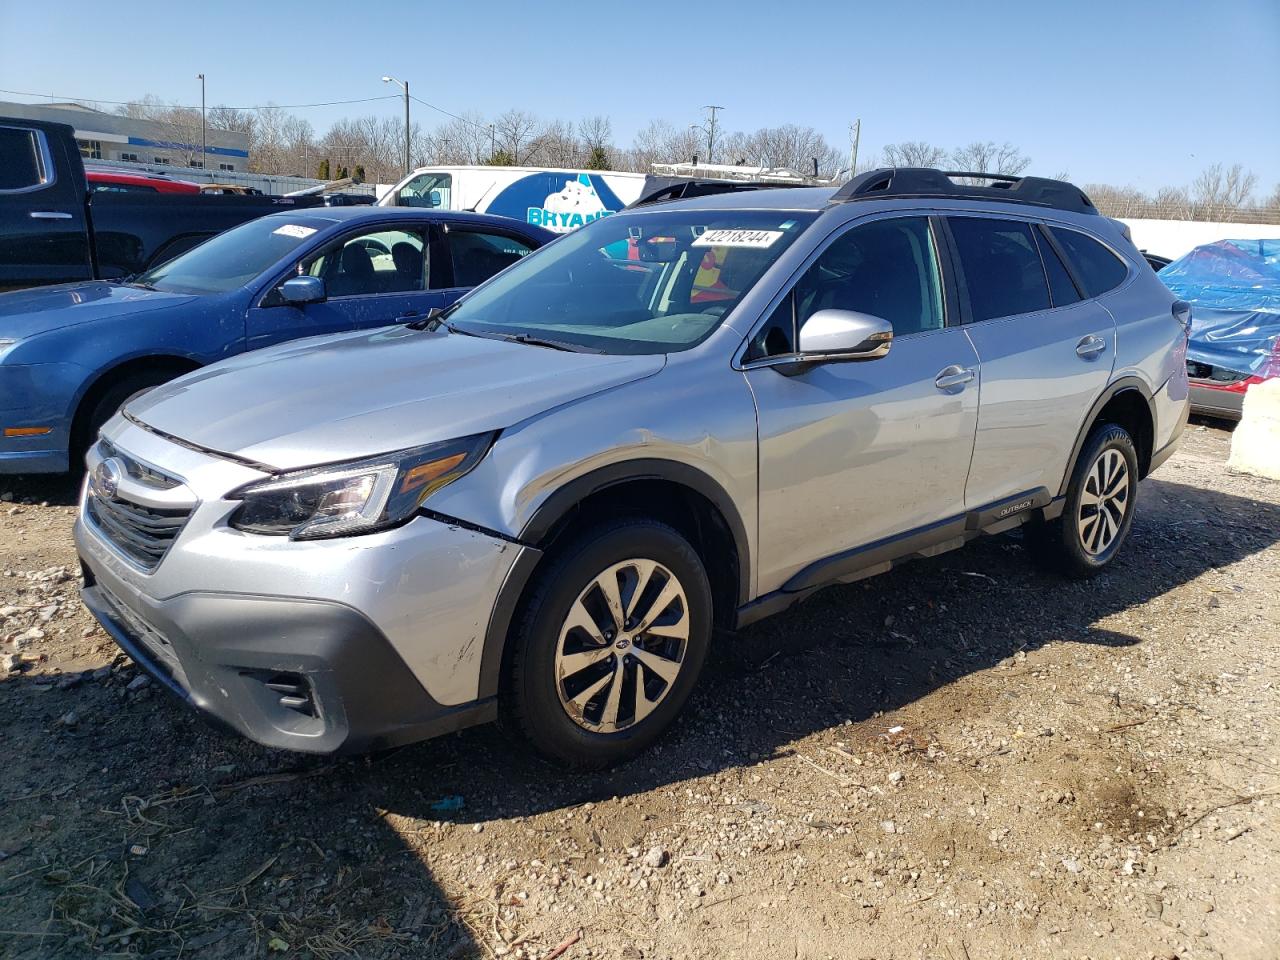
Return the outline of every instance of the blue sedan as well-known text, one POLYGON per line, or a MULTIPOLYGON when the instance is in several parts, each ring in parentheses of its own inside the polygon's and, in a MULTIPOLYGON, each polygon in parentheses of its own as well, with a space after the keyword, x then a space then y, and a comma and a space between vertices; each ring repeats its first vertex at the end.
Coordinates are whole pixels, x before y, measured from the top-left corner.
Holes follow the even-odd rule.
POLYGON ((224 232, 177 258, 126 281, 95 281, 0 294, 0 473, 64 473, 92 441, 101 425, 129 398, 181 374, 227 357, 287 340, 411 321, 452 303, 466 291, 554 238, 549 231, 502 217, 404 208, 342 207, 273 214, 224 232))

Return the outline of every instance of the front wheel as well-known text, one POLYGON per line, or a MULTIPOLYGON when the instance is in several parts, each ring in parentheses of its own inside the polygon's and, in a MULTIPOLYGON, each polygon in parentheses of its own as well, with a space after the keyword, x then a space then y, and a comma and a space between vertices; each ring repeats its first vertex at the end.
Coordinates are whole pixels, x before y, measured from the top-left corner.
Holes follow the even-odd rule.
POLYGON ((1128 432, 1117 424, 1101 424, 1092 430, 1085 442, 1068 487, 1063 513, 1053 521, 1029 524, 1023 529, 1026 540, 1034 555, 1043 563, 1073 578, 1085 578, 1098 572, 1113 560, 1127 538, 1132 525, 1139 473, 1135 446, 1128 432))
POLYGON ((509 678, 507 709, 526 737, 545 755, 572 767, 595 768, 612 765, 645 749, 671 724, 693 690, 710 642, 712 623, 712 592, 702 562, 688 541, 675 529, 656 521, 632 519, 599 526, 578 537, 552 559, 535 579, 518 625, 509 678))

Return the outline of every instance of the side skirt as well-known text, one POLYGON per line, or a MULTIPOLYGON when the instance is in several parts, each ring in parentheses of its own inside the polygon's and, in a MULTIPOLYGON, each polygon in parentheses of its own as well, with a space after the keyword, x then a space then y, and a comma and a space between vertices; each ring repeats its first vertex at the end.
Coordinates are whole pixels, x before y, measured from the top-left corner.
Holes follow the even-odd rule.
POLYGON ((778 589, 738 608, 735 626, 740 628, 784 610, 823 588, 838 583, 850 583, 886 572, 907 561, 937 555, 960 547, 978 536, 1002 533, 1035 518, 1050 520, 1060 515, 1064 506, 1064 497, 1053 498, 1046 488, 1041 487, 1005 498, 974 510, 828 557, 800 570, 778 589))

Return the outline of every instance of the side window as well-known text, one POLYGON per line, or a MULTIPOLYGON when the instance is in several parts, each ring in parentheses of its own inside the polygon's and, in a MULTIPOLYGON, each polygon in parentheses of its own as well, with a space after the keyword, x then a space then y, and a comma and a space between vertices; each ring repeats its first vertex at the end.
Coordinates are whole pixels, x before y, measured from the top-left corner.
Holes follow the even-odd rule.
POLYGON ((412 178, 397 194, 396 201, 398 205, 446 209, 451 209, 451 190, 452 178, 451 174, 425 173, 412 178))
POLYGON ((1029 223, 995 219, 955 217, 948 220, 955 242, 970 302, 972 320, 976 322, 1049 309, 1050 301, 1044 270, 1029 223))
POLYGON ((337 241, 302 263, 300 273, 319 277, 325 281, 326 292, 329 298, 350 297, 425 290, 429 277, 429 249, 420 230, 377 229, 337 241))
POLYGON ((1053 306, 1057 307, 1081 301, 1081 297, 1074 283, 1053 246, 1039 231, 1035 231, 1035 238, 1040 251, 1045 270, 1049 283, 1053 306))
POLYGON ((807 319, 821 309, 836 309, 862 312, 890 321, 896 337, 944 327, 944 317, 941 282, 935 248, 927 217, 907 217, 882 220, 854 227, 835 240, 806 271, 762 328, 754 335, 745 358, 751 360, 795 352, 798 333, 807 319))
POLYGON ((532 247, 526 243, 506 235, 451 227, 448 233, 448 240, 453 269, 453 286, 458 287, 474 287, 532 252, 532 247))
POLYGON ((1127 277, 1128 269, 1120 259, 1103 245, 1077 231, 1050 226, 1051 233, 1061 246, 1082 282, 1089 297, 1097 297, 1115 288, 1127 277))
POLYGON ((25 190, 38 187, 49 181, 49 175, 45 168, 43 145, 43 134, 35 130, 6 127, 0 127, 0 192, 25 190))

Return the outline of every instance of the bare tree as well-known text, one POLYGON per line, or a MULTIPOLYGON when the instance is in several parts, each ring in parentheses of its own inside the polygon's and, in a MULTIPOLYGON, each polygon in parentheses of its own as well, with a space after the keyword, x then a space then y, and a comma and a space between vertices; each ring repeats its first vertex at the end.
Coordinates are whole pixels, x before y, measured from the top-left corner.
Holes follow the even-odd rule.
POLYGON ((1257 183, 1256 174, 1246 170, 1238 163, 1225 170, 1222 164, 1216 163, 1205 169, 1192 184, 1190 192, 1194 203, 1209 219, 1224 219, 1247 204, 1257 183))
POLYGON ((947 160, 948 154, 945 149, 923 141, 907 141, 901 143, 889 144, 884 147, 884 160, 887 165, 897 167, 922 167, 935 168, 943 166, 947 160))
POLYGON ((532 114, 522 110, 511 109, 496 118, 493 123, 496 136, 497 150, 510 157, 512 165, 518 165, 526 155, 526 150, 536 139, 539 124, 537 118, 532 114))
POLYGON ((616 151, 612 143, 612 127, 610 119, 603 115, 595 115, 582 119, 577 126, 577 135, 581 145, 585 167, 596 169, 608 168, 611 157, 616 151))
MULTIPOLYGON (((951 162, 955 170, 964 171, 1016 175, 1021 173, 1031 164, 1031 159, 1010 143, 997 144, 993 141, 974 141, 966 146, 955 149, 951 155, 951 162)), ((984 182, 975 178, 972 182, 977 183, 984 182)))
POLYGON ((1133 216, 1151 202, 1150 198, 1134 187, 1118 187, 1106 184, 1086 184, 1083 189, 1097 208, 1109 216, 1120 217, 1128 217, 1133 216))

